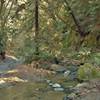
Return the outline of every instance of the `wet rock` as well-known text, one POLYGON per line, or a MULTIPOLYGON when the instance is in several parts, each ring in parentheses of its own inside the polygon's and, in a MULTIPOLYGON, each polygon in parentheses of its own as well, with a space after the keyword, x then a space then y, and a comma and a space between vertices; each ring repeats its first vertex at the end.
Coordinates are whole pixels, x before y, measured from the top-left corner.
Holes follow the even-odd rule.
POLYGON ((56 83, 51 86, 54 88, 61 88, 61 85, 57 83, 56 83))
POLYGON ((100 100, 100 92, 93 92, 89 93, 83 96, 79 97, 78 97, 74 100, 100 100))
POLYGON ((67 77, 71 80, 75 80, 76 79, 78 75, 77 74, 78 67, 76 66, 69 66, 65 72, 64 73, 64 77, 67 77))
POLYGON ((64 92, 68 94, 69 94, 73 92, 73 89, 70 87, 66 88, 64 88, 64 92))
POLYGON ((53 83, 49 83, 49 86, 53 86, 53 83))
POLYGON ((72 72, 76 72, 78 70, 78 66, 68 66, 70 67, 66 68, 72 72))
POLYGON ((58 88, 54 88, 54 91, 60 92, 64 91, 64 88, 60 87, 58 88))
POLYGON ((86 82, 77 84, 75 88, 77 89, 81 88, 85 88, 89 87, 89 83, 84 83, 86 82))
POLYGON ((72 93, 69 95, 68 96, 70 100, 76 100, 74 99, 78 96, 74 93, 72 93))
POLYGON ((74 80, 77 79, 77 72, 71 72, 69 76, 70 80, 74 80))
POLYGON ((62 99, 65 100, 73 100, 67 96, 66 96, 62 99))
POLYGON ((49 87, 50 85, 53 89, 55 91, 59 92, 64 91, 64 89, 60 84, 56 83, 53 84, 52 81, 50 84, 49 82, 49 87))
POLYGON ((51 83, 51 80, 46 80, 46 83, 51 83))
POLYGON ((73 89, 73 92, 78 95, 79 95, 83 92, 87 93, 88 89, 86 88, 90 86, 89 85, 88 83, 81 83, 77 84, 73 89))
POLYGON ((64 73, 66 70, 66 68, 62 66, 56 64, 52 64, 50 69, 58 73, 64 73))
POLYGON ((72 71, 68 70, 64 72, 64 77, 68 77, 71 72, 72 71))

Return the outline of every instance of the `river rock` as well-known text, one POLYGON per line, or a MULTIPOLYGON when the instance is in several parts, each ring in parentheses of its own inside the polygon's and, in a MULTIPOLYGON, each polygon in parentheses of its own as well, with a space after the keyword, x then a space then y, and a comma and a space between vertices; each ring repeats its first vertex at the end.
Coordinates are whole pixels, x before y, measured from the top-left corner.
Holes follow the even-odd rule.
POLYGON ((66 68, 62 66, 56 64, 52 64, 50 69, 58 73, 64 73, 66 70, 66 68))
POLYGON ((70 100, 76 100, 74 99, 78 96, 74 93, 72 93, 69 95, 68 96, 70 100))
POLYGON ((78 66, 68 66, 70 67, 66 68, 72 72, 76 72, 78 70, 78 66))
POLYGON ((54 88, 61 88, 61 85, 57 83, 56 83, 51 86, 54 88))
POLYGON ((53 83, 49 83, 49 86, 53 86, 53 83))
POLYGON ((46 80, 47 83, 51 83, 51 80, 46 80))
POLYGON ((73 92, 73 88, 71 87, 66 87, 68 88, 64 88, 64 92, 67 94, 69 94, 73 92))
POLYGON ((77 76, 77 72, 71 72, 69 75, 70 80, 72 80, 76 79, 78 75, 77 76))
POLYGON ((59 91, 64 91, 64 88, 60 87, 58 88, 54 88, 54 91, 61 92, 59 91))
POLYGON ((93 92, 89 93, 83 96, 79 97, 78 97, 74 100, 100 100, 100 92, 93 92))
POLYGON ((77 84, 75 88, 88 88, 89 87, 89 83, 83 82, 85 83, 81 83, 77 84))
POLYGON ((64 96, 63 100, 73 100, 67 96, 64 96))
POLYGON ((64 72, 64 77, 68 77, 71 72, 72 71, 68 70, 64 72))
POLYGON ((21 64, 21 61, 20 61, 16 58, 13 56, 6 55, 6 58, 4 60, 0 62, 0 71, 5 71, 10 70, 16 68, 16 66, 21 64))
POLYGON ((78 83, 74 89, 76 90, 72 91, 76 94, 78 95, 76 96, 80 96, 74 99, 77 100, 100 100, 100 79, 94 79, 92 80, 88 81, 90 82, 86 82, 79 84, 78 83))

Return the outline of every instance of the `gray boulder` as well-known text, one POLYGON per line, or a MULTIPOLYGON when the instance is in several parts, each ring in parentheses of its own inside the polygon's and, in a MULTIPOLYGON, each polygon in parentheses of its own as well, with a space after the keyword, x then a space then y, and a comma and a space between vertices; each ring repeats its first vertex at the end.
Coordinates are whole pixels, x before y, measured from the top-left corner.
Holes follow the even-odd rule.
POLYGON ((6 55, 6 58, 2 61, 0 61, 0 71, 5 71, 10 70, 16 68, 16 66, 21 64, 21 61, 20 61, 16 58, 13 56, 6 55))

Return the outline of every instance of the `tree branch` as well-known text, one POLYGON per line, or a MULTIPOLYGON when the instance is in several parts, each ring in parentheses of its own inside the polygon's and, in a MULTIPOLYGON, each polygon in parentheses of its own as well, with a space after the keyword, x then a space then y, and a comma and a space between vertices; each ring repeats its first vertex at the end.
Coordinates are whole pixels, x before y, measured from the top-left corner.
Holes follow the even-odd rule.
POLYGON ((67 8, 69 10, 70 14, 72 17, 77 28, 80 35, 80 36, 84 37, 85 36, 85 32, 82 31, 82 27, 80 26, 79 22, 74 13, 72 9, 67 1, 68 0, 64 0, 66 5, 64 5, 66 9, 67 8))

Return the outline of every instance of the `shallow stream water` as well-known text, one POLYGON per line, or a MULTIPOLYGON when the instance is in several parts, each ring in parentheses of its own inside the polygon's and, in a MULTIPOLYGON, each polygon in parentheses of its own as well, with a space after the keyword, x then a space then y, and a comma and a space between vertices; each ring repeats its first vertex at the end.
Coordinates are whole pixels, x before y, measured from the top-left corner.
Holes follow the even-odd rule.
MULTIPOLYGON (((63 100, 63 98, 67 95, 68 91, 67 93, 63 91, 54 91, 54 89, 50 86, 49 85, 46 81, 42 81, 41 83, 41 81, 37 82, 31 81, 27 81, 29 82, 20 82, 16 83, 18 82, 12 83, 10 86, 9 84, 5 87, 1 87, 0 90, 0 100, 63 100)), ((65 81, 66 80, 62 77, 64 76, 59 75, 61 76, 58 75, 52 78, 47 79, 50 80, 54 83, 57 83, 61 85, 65 88, 72 86, 73 86, 77 83, 75 82, 71 81, 73 82, 65 81)))
POLYGON ((63 100, 63 98, 65 95, 65 93, 63 92, 59 92, 53 91, 50 87, 49 88, 47 84, 43 83, 37 83, 30 82, 26 83, 19 83, 13 86, 8 87, 4 88, 1 88, 0 91, 0 100, 63 100))

